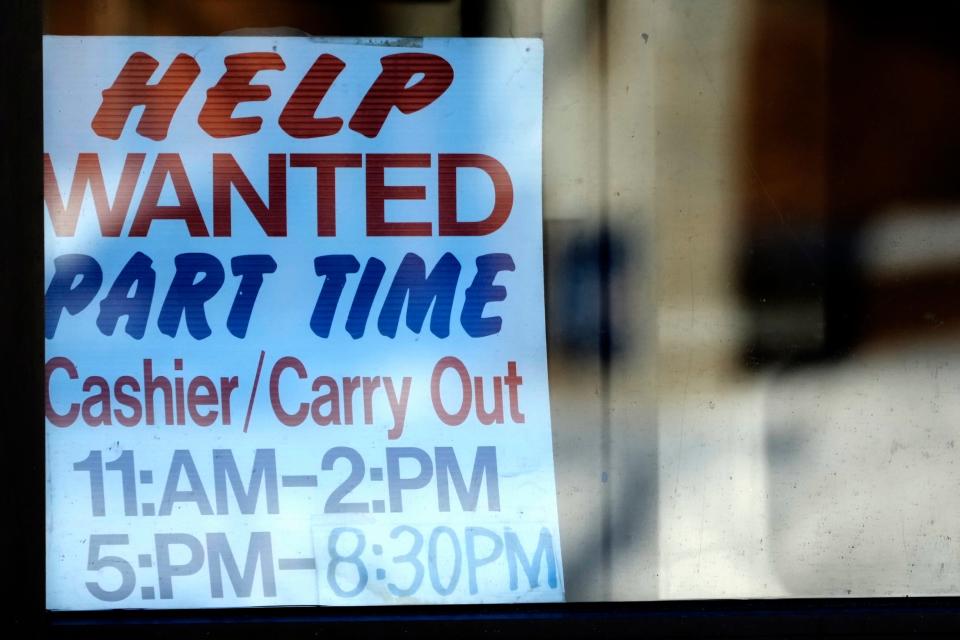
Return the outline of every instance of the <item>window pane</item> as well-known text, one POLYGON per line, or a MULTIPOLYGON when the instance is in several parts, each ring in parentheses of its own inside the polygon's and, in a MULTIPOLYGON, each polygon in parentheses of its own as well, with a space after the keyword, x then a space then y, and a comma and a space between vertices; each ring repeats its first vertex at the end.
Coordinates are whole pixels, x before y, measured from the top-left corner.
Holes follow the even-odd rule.
MULTIPOLYGON (((299 2, 74 2, 46 0, 45 31, 53 35, 201 35, 541 38, 543 50, 542 159, 543 254, 532 245, 523 260, 544 266, 546 342, 556 491, 542 499, 557 506, 566 601, 776 597, 943 595, 960 593, 960 448, 960 249, 960 196, 953 154, 960 141, 955 115, 960 104, 960 50, 950 29, 958 10, 948 6, 886 7, 792 0, 720 2, 604 0, 444 1, 318 4, 299 2)), ((97 562, 108 562, 115 540, 103 539, 97 562)), ((106 473, 123 475, 122 461, 106 473)))

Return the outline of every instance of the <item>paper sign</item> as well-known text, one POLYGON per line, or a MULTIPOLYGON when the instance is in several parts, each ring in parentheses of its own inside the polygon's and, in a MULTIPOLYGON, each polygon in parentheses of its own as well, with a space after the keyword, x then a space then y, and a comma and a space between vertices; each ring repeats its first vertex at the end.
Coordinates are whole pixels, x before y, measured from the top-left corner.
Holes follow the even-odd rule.
POLYGON ((545 350, 541 191, 542 45, 528 39, 327 40, 314 38, 46 37, 44 44, 47 564, 47 604, 50 609, 161 608, 559 601, 563 596, 545 350))

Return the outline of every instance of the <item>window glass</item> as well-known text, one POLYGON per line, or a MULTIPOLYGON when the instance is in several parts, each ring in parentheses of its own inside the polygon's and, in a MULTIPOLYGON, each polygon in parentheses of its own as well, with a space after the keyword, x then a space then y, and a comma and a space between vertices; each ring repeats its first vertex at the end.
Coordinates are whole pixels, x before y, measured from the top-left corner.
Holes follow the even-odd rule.
MULTIPOLYGON (((543 265, 548 390, 555 489, 543 493, 543 504, 556 506, 559 573, 566 602, 720 598, 957 595, 960 590, 960 365, 960 254, 960 200, 954 166, 960 52, 950 28, 957 16, 953 7, 934 5, 916 13, 882 6, 786 0, 737 2, 525 0, 317 3, 294 2, 73 2, 45 0, 45 33, 55 35, 392 37, 489 37, 542 39, 542 146, 529 157, 542 157, 542 254, 534 242, 523 264, 543 265)), ((111 558, 116 540, 102 539, 88 569, 121 577, 102 588, 116 591, 127 570, 111 558)), ((101 462, 77 456, 80 472, 93 475, 101 462)), ((124 474, 116 455, 107 474, 124 474)), ((243 583, 241 565, 224 568, 243 583)), ((401 242, 383 249, 403 257, 401 242)))

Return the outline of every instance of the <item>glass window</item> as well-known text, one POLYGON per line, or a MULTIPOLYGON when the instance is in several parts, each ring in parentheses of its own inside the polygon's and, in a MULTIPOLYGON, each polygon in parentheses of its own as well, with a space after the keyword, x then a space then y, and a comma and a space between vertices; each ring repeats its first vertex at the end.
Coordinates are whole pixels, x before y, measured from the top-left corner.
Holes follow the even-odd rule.
MULTIPOLYGON (((960 195, 955 168, 960 53, 952 30, 957 10, 941 4, 914 11, 871 4, 740 0, 735 2, 527 0, 316 3, 296 2, 72 2, 45 0, 44 33, 54 36, 210 36, 395 38, 400 50, 422 37, 484 37, 542 39, 542 147, 515 147, 520 158, 542 159, 542 251, 532 242, 522 263, 543 266, 549 406, 555 491, 541 494, 544 505, 556 504, 559 572, 565 602, 954 595, 960 594, 960 302, 960 195)), ((101 537, 87 569, 114 573, 100 588, 123 596, 126 575, 159 558, 112 560, 121 538, 101 537)), ((137 485, 150 483, 123 459, 75 456, 73 475, 108 474, 137 485)), ((241 506, 248 484, 269 476, 270 458, 237 467, 211 461, 241 506)), ((461 501, 481 498, 482 455, 450 481, 461 501)), ((222 539, 204 541, 240 590, 249 577, 222 539)), ((456 544, 469 525, 447 532, 437 520, 418 544, 456 544)), ((167 566, 188 571, 193 551, 185 542, 167 566)), ((405 250, 395 237, 382 245, 395 270, 405 250)), ((319 462, 343 470, 355 462, 343 451, 319 462)), ((145 507, 119 488, 114 498, 143 517, 145 507)), ((353 562, 350 550, 331 541, 334 560, 353 562)), ((123 169, 118 159, 107 184, 111 199, 123 169)), ((189 461, 183 457, 184 481, 170 491, 189 491, 189 461)), ((527 541, 520 560, 532 562, 537 543, 527 541)), ((416 485, 411 466, 396 474, 416 485)), ((59 183, 64 200, 69 194, 68 172, 59 183)))

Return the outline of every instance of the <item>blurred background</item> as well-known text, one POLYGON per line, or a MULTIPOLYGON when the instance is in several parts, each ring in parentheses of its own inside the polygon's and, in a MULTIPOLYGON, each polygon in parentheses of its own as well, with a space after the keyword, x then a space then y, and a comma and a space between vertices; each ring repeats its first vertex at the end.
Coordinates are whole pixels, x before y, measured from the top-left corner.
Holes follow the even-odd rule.
POLYGON ((134 35, 305 34, 328 36, 541 36, 545 48, 544 211, 547 323, 558 501, 568 599, 576 601, 770 597, 960 594, 960 125, 960 43, 953 33, 960 7, 943 3, 834 3, 794 0, 709 2, 684 0, 447 0, 408 2, 45 0, 45 33, 134 35))

